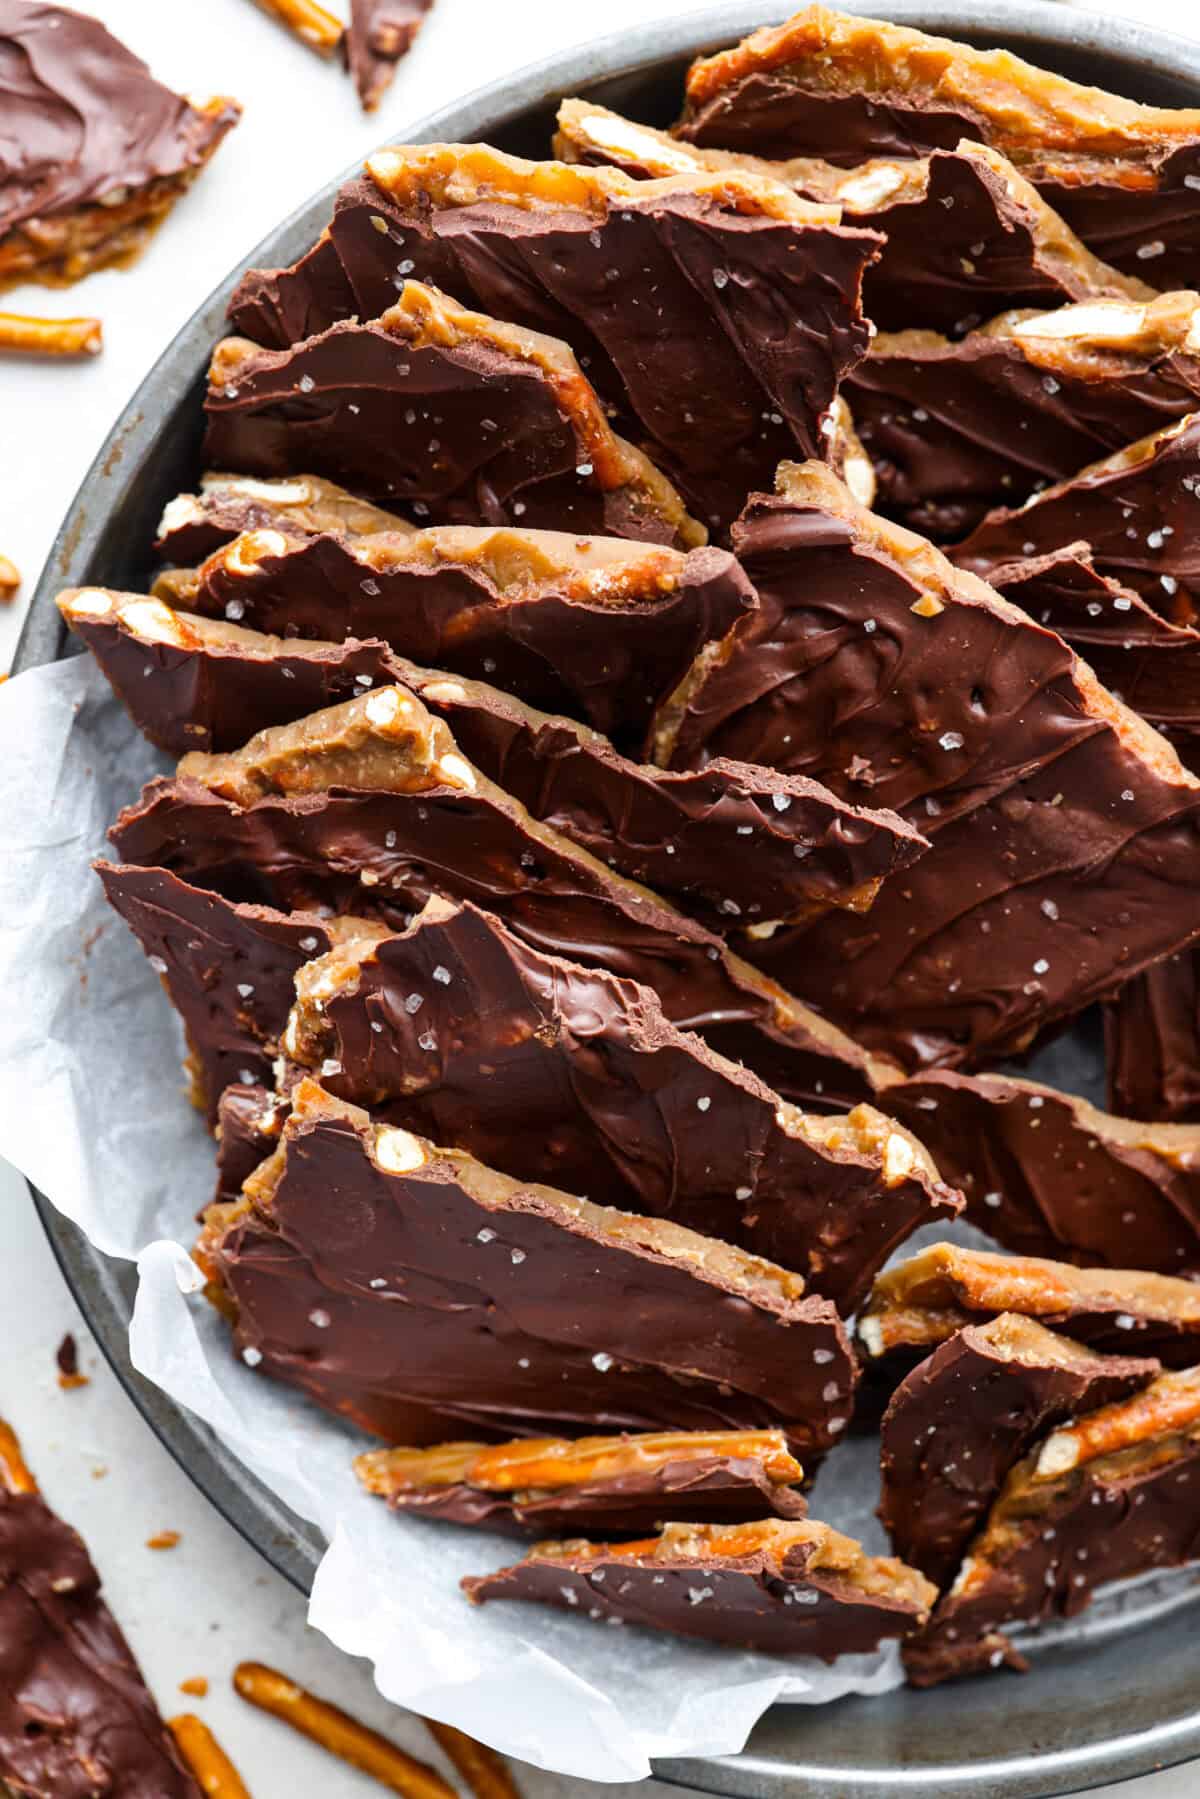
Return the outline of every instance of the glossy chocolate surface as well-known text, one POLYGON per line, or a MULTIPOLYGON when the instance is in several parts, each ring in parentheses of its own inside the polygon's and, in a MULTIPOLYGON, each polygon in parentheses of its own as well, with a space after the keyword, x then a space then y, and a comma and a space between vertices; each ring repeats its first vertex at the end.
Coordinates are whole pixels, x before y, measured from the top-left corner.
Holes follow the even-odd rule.
POLYGON ((394 76, 397 63, 409 52, 433 0, 350 0, 350 14, 343 40, 346 62, 364 110, 373 111, 383 98, 394 76))
POLYGON ((1200 969, 1195 950, 1162 961, 1125 985, 1105 1010, 1105 1035, 1110 1103, 1114 1109, 1139 1119, 1200 1123, 1200 969))

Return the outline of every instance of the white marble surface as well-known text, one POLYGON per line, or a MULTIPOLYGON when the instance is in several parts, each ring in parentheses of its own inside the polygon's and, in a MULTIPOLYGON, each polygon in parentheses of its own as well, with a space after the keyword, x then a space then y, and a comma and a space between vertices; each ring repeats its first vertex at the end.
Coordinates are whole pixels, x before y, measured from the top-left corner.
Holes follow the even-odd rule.
MULTIPOLYGON (((71 369, 7 363, 0 373, 0 546, 27 576, 20 601, 0 615, 0 669, 11 656, 24 606, 71 495, 117 411, 150 363, 218 278, 282 216, 355 155, 457 94, 564 45, 646 18, 647 1, 507 0, 503 7, 441 0, 380 114, 364 120, 348 83, 294 43, 245 0, 91 0, 92 9, 175 85, 193 92, 231 91, 247 103, 244 122, 134 271, 98 275, 67 295, 18 290, 4 299, 11 310, 94 312, 105 319, 106 353, 93 363, 71 369)), ((195 1709, 209 1721, 236 1759, 256 1799, 320 1792, 327 1799, 380 1790, 241 1705, 229 1688, 230 1669, 244 1656, 272 1662, 391 1734, 416 1753, 438 1759, 420 1724, 380 1702, 365 1667, 340 1656, 306 1627, 302 1601, 207 1505, 147 1430, 90 1342, 43 1237, 21 1180, 0 1164, 0 1412, 15 1424, 51 1501, 84 1530, 113 1600, 164 1710, 195 1709), (77 1333, 90 1386, 64 1394, 55 1380, 54 1350, 66 1329, 77 1333), (178 1682, 201 1674, 212 1684, 204 1700, 180 1696, 178 1682), (176 1550, 155 1553, 145 1539, 167 1528, 182 1533, 176 1550)), ((1193 1799, 1200 1775, 1182 1769, 1120 1787, 1132 1799, 1193 1799)), ((1194 0, 1142 0, 1137 16, 1200 34, 1194 0)), ((569 1784, 528 1769, 520 1776, 529 1799, 561 1794, 569 1784)), ((663 13, 693 10, 656 0, 663 13)))

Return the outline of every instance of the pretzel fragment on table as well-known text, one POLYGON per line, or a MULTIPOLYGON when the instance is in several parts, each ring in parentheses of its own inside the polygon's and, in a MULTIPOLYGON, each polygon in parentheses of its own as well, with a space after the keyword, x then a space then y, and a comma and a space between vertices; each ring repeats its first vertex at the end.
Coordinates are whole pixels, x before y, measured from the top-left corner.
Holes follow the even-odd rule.
POLYGON ((300 40, 323 56, 331 55, 342 40, 344 27, 341 21, 314 0, 257 0, 261 7, 281 22, 300 40))
POLYGON ((6 604, 14 598, 20 586, 21 580, 20 572, 14 563, 7 557, 0 553, 0 604, 6 604))
POLYGON ((520 1792, 505 1761, 491 1749, 452 1726, 430 1719, 424 1719, 427 1728, 477 1799, 520 1799, 520 1792))
POLYGON ((103 343, 101 320, 92 317, 48 318, 0 312, 0 351, 61 357, 93 356, 99 353, 103 343))
POLYGON ((210 1799, 251 1799, 249 1792, 236 1769, 206 1724, 194 1714, 181 1714, 169 1720, 169 1727, 181 1756, 203 1792, 210 1799))
POLYGON ((12 1427, 0 1419, 0 1488, 12 1495, 35 1494, 39 1491, 36 1480, 24 1460, 19 1441, 12 1427))

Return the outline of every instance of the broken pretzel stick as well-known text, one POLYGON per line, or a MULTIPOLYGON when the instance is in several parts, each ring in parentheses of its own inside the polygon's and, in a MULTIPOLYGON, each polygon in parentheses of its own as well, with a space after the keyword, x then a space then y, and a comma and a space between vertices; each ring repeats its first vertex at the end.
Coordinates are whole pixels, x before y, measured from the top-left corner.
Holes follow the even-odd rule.
POLYGON ((21 353, 65 357, 85 356, 99 354, 103 342, 101 321, 94 318, 62 318, 52 319, 0 312, 0 350, 21 353))
POLYGON ((322 1748, 407 1799, 457 1799, 453 1788, 430 1766, 410 1756, 393 1743, 333 1705, 313 1695, 273 1669, 247 1661, 238 1666, 233 1677, 235 1689, 242 1698, 282 1720, 322 1748))
POLYGON ((505 1761, 492 1750, 454 1727, 426 1718, 427 1727, 445 1754, 477 1799, 520 1799, 520 1793, 505 1761))
POLYGON ((7 1423, 0 1421, 0 1487, 11 1495, 36 1494, 39 1489, 35 1478, 25 1462, 17 1436, 7 1423))
POLYGON ((0 603, 7 603, 12 600, 19 588, 21 580, 20 573, 15 564, 7 557, 0 553, 0 603))
POLYGON ((321 55, 330 55, 341 41, 344 29, 342 22, 314 0, 258 0, 263 9, 279 20, 298 38, 321 55))
POLYGON ((249 1792, 237 1771, 206 1724, 194 1714, 182 1714, 168 1721, 169 1726, 180 1753, 203 1793, 211 1799, 250 1799, 249 1792))

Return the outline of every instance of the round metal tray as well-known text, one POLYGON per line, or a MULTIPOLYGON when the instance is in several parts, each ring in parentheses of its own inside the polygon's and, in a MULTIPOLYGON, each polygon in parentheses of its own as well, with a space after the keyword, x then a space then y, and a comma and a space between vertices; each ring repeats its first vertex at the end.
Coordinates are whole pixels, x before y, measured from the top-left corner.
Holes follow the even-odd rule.
MULTIPOLYGON (((905 1690, 817 1707, 777 1706, 761 1720, 742 1755, 657 1764, 661 1777, 713 1793, 772 1799, 788 1790, 821 1799, 1047 1799, 1200 1757, 1200 1691, 1194 1670, 1195 1616, 1185 1608, 1145 1628, 1043 1653, 1026 1678, 976 1679, 923 1694, 905 1690)), ((97 455, 53 547, 19 645, 14 673, 73 653, 52 599, 61 586, 93 584, 136 590, 145 583, 156 522, 166 500, 198 475, 204 374, 240 265, 194 315, 143 382, 97 455)), ((515 154, 545 156, 558 100, 580 94, 648 122, 667 124, 676 114, 687 61, 787 15, 784 6, 740 2, 641 27, 520 71, 427 118, 393 129, 391 141, 488 140, 515 154)), ((67 1279, 102 1349, 149 1425, 221 1513, 296 1587, 308 1591, 322 1550, 318 1538, 238 1463, 204 1427, 139 1376, 129 1363, 127 1335, 136 1278, 130 1266, 103 1257, 35 1191, 35 1203, 67 1279)), ((871 10, 930 31, 1011 49, 1057 71, 1151 103, 1200 105, 1200 45, 1137 25, 1032 0, 926 5, 900 2, 871 10)), ((271 233, 244 264, 287 264, 308 247, 328 219, 336 181, 271 233)))

